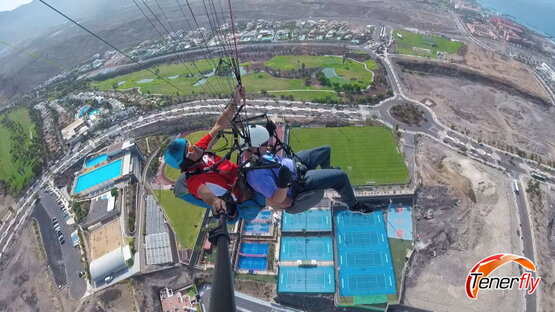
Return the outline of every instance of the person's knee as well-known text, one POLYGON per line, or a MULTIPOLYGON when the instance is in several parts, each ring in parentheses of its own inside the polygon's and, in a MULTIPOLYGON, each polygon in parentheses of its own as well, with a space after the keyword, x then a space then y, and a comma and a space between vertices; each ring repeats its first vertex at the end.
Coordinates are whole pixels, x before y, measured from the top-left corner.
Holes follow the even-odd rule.
POLYGON ((319 148, 325 153, 330 154, 331 154, 331 147, 328 145, 324 145, 319 148))

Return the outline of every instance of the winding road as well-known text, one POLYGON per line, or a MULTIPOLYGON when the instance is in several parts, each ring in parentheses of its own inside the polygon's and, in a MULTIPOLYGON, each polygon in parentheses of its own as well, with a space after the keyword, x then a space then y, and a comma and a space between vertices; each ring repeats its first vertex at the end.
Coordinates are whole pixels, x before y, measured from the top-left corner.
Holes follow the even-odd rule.
MULTIPOLYGON (((518 179, 524 174, 528 174, 527 166, 535 165, 540 172, 550 178, 554 179, 550 172, 541 169, 546 168, 532 161, 523 159, 516 155, 509 154, 494 147, 485 145, 463 134, 448 128, 440 122, 434 112, 425 105, 408 97, 404 94, 395 69, 390 60, 386 51, 380 58, 384 63, 394 95, 375 106, 361 106, 354 108, 343 108, 339 110, 332 107, 318 104, 293 101, 281 101, 278 106, 273 100, 253 100, 250 104, 264 106, 266 111, 272 111, 271 115, 279 114, 285 117, 300 117, 312 114, 335 114, 339 112, 352 116, 362 115, 362 118, 375 115, 386 124, 392 127, 398 126, 401 131, 412 135, 417 134, 424 135, 453 150, 460 151, 462 145, 468 148, 467 156, 494 168, 501 170, 518 179), (390 114, 391 107, 403 103, 413 103, 422 109, 425 121, 418 125, 409 125, 398 122, 390 114), (293 107, 286 107, 289 103, 293 107)), ((49 181, 96 148, 112 141, 115 135, 162 122, 171 122, 179 118, 201 116, 208 114, 217 115, 221 108, 220 100, 207 100, 179 104, 161 111, 154 112, 147 116, 139 116, 133 117, 98 134, 88 141, 73 149, 71 154, 65 155, 50 168, 27 190, 18 203, 18 208, 0 228, 0 258, 6 256, 6 249, 14 246, 13 241, 14 236, 27 221, 33 206, 35 194, 49 181)), ((529 222, 522 221, 521 228, 523 247, 523 254, 530 259, 535 259, 535 251, 529 222)), ((517 201, 518 210, 522 220, 530 220, 525 201, 521 196, 517 201)), ((536 295, 526 296, 526 311, 536 312, 536 295)), ((144 206, 140 203, 138 209, 139 219, 137 224, 140 236, 144 221, 142 217, 144 206)), ((142 241, 140 237, 137 243, 142 265, 142 241)), ((144 190, 142 186, 139 191, 138 198, 143 198, 144 190)), ((295 44, 287 43, 287 45, 308 45, 311 43, 295 44)), ((357 49, 370 53, 370 51, 357 47, 357 49)), ((145 182, 145 175, 141 179, 145 182)))

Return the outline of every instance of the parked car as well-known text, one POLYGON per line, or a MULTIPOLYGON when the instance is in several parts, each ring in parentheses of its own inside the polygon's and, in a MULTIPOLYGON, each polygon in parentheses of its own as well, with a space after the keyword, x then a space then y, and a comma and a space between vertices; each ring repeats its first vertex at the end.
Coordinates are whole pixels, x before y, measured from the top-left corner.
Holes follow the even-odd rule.
POLYGON ((66 241, 62 238, 60 241, 60 243, 62 246, 65 242, 66 241))
POLYGON ((110 283, 113 279, 113 275, 110 275, 106 276, 104 281, 106 282, 104 283, 110 283))

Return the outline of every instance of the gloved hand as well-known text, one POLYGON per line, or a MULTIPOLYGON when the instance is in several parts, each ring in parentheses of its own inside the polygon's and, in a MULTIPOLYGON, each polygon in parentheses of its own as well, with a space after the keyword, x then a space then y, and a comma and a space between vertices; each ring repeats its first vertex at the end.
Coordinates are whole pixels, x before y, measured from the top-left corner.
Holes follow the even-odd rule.
POLYGON ((282 165, 278 173, 278 177, 277 186, 279 188, 284 188, 288 187, 291 181, 291 177, 292 175, 291 171, 285 166, 282 165))
POLYGON ((226 213, 227 209, 227 207, 226 203, 223 199, 219 198, 218 198, 213 201, 211 209, 212 211, 212 215, 215 216, 216 216, 222 213, 226 213))
POLYGON ((272 136, 273 138, 276 128, 277 128, 274 122, 270 120, 268 120, 266 126, 266 128, 271 138, 272 136))

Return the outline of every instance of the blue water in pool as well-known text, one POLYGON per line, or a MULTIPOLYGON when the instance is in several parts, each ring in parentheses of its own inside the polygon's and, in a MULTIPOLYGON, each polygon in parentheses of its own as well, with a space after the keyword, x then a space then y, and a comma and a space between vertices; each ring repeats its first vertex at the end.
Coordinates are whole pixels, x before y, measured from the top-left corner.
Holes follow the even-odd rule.
POLYGON ((78 177, 78 178, 74 193, 78 193, 101 183, 112 179, 120 176, 121 175, 123 159, 119 159, 115 161, 84 174, 78 177))
POLYGON ((94 166, 106 160, 107 160, 108 156, 107 154, 102 154, 86 161, 85 166, 87 168, 94 166))

